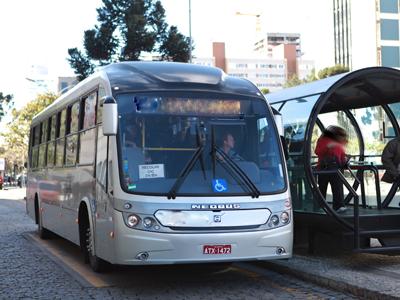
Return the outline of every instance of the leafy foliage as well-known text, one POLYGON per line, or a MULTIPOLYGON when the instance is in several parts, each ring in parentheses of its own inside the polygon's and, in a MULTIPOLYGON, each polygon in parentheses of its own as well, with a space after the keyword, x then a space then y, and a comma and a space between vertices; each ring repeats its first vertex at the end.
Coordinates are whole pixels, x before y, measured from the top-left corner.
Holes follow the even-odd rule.
POLYGON ((27 158, 30 125, 33 118, 36 115, 53 102, 58 97, 52 93, 39 94, 36 99, 28 103, 26 106, 19 110, 12 110, 12 121, 7 126, 6 132, 1 133, 4 139, 4 144, 1 150, 3 157, 5 157, 8 166, 18 165, 18 166, 22 167, 27 158))
POLYGON ((297 75, 293 75, 292 77, 288 79, 284 85, 285 88, 296 86, 302 84, 307 83, 332 76, 342 73, 348 72, 349 68, 346 67, 341 65, 336 65, 331 67, 327 67, 319 71, 317 77, 315 70, 313 69, 309 75, 305 78, 303 80, 299 79, 297 75))
POLYGON ((186 37, 179 33, 177 27, 171 26, 169 31, 160 48, 161 58, 164 60, 182 62, 186 62, 189 60, 190 46, 190 38, 186 37))
POLYGON ((0 93, 0 122, 6 113, 6 111, 10 109, 13 105, 13 100, 12 102, 13 96, 9 94, 6 95, 1 92, 0 93))
POLYGON ((72 49, 68 49, 68 54, 69 52, 70 57, 68 60, 72 68, 75 69, 75 73, 77 74, 77 79, 80 81, 84 79, 90 75, 94 70, 94 66, 87 57, 82 54, 77 48, 70 48, 72 49))
POLYGON ((339 74, 347 72, 349 72, 349 68, 342 65, 334 65, 336 66, 328 67, 327 67, 323 69, 318 72, 318 78, 321 79, 325 78, 339 74))
POLYGON ((270 93, 270 90, 267 88, 262 88, 261 90, 262 94, 265 94, 263 95, 270 93))
POLYGON ((97 9, 98 17, 97 16, 98 23, 95 27, 84 32, 84 52, 74 48, 67 49, 69 56, 68 60, 78 77, 78 80, 82 80, 94 72, 95 67, 105 65, 117 61, 134 61, 139 60, 143 52, 155 52, 160 54, 162 60, 186 62, 189 60, 190 44, 190 40, 179 32, 176 26, 169 26, 165 20, 165 10, 160 1, 152 0, 103 0, 103 6, 97 9))

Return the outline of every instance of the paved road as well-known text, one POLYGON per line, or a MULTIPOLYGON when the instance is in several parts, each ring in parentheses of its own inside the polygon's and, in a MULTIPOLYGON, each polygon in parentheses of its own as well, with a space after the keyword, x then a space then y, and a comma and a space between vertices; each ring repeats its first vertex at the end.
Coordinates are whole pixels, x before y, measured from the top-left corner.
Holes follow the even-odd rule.
POLYGON ((25 214, 25 205, 24 201, 19 200, 18 190, 13 191, 0 191, 0 299, 151 299, 297 299, 301 298, 314 299, 350 299, 349 295, 319 287, 315 285, 250 264, 237 264, 223 272, 213 272, 209 269, 177 266, 171 267, 159 267, 119 270, 119 277, 124 272, 131 278, 113 286, 98 288, 83 285, 50 258, 48 254, 40 250, 31 240, 26 238, 26 234, 35 230, 36 226, 25 214))

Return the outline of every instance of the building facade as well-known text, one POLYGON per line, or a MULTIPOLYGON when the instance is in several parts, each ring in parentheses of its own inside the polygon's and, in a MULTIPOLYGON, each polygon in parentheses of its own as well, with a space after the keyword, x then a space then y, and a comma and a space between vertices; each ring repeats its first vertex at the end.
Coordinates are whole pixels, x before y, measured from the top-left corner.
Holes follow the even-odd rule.
POLYGON ((193 58, 193 63, 208 66, 215 66, 223 70, 231 76, 248 79, 260 89, 268 88, 271 92, 283 88, 286 81, 294 75, 296 75, 301 79, 305 78, 314 71, 314 61, 308 60, 304 60, 296 54, 300 44, 276 44, 268 50, 258 49, 251 58, 241 58, 227 57, 225 51, 225 44, 222 42, 214 42, 212 47, 213 51, 213 56, 209 58, 197 57, 193 58))
POLYGON ((354 70, 370 66, 382 66, 400 68, 400 40, 399 27, 400 17, 399 0, 333 0, 334 34, 335 56, 335 63, 344 65, 354 70))
POLYGON ((78 82, 77 78, 75 76, 71 76, 69 77, 58 77, 57 80, 57 92, 60 94, 62 94, 66 92, 77 84, 78 82))
POLYGON ((301 46, 301 39, 299 33, 267 33, 266 37, 261 39, 255 43, 254 47, 254 51, 265 54, 270 58, 274 57, 274 53, 275 47, 282 45, 294 45, 296 50, 296 57, 302 57, 301 46))

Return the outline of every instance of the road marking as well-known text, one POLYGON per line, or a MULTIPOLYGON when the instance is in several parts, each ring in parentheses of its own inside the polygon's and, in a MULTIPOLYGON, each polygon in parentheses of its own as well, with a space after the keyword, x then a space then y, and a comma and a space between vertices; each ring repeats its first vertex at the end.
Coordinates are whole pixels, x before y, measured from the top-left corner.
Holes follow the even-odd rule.
MULTIPOLYGON (((83 264, 82 261, 82 255, 77 254, 80 250, 75 248, 72 252, 56 244, 54 240, 44 240, 40 239, 36 233, 24 233, 24 237, 31 241, 40 249, 50 258, 81 284, 85 287, 108 287, 113 286, 101 277, 106 276, 104 275, 96 273, 90 269, 89 265, 83 264)), ((69 243, 64 240, 60 240, 61 243, 69 243)), ((69 244, 67 248, 73 248, 69 244)))

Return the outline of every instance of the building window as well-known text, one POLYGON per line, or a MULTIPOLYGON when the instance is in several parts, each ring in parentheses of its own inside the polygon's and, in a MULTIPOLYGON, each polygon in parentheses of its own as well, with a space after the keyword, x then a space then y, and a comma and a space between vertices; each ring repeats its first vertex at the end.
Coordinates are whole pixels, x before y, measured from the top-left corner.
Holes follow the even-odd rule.
POLYGON ((249 66, 247 64, 243 63, 238 63, 237 65, 236 63, 236 68, 246 68, 249 66))
POLYGON ((68 83, 63 81, 60 83, 60 90, 62 94, 68 91, 68 83))
POLYGON ((389 67, 400 67, 400 58, 399 56, 400 52, 400 48, 395 46, 383 46, 381 50, 381 54, 382 56, 381 60, 382 62, 382 66, 389 67))
POLYGON ((231 74, 228 74, 233 77, 243 78, 247 78, 248 76, 248 74, 246 73, 235 73, 231 74))
POLYGON ((263 74, 256 73, 256 78, 268 78, 268 74, 263 73, 263 74))
POLYGON ((397 20, 382 19, 381 22, 381 39, 384 40, 399 40, 399 21, 397 20))
POLYGON ((398 0, 380 0, 380 12, 383 13, 398 13, 398 0))

